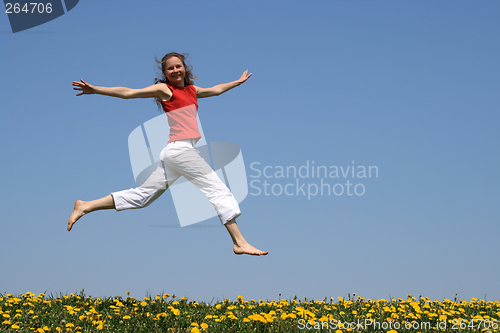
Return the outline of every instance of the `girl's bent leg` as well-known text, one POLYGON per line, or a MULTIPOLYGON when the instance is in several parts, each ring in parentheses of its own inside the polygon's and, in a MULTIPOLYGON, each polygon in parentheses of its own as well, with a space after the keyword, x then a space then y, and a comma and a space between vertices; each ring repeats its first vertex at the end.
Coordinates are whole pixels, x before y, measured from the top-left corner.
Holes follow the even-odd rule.
POLYGON ((181 175, 167 167, 163 161, 160 161, 157 168, 140 187, 133 188, 126 190, 115 192, 103 198, 87 202, 79 200, 75 202, 74 209, 68 221, 68 231, 70 231, 75 223, 84 215, 95 210, 110 209, 115 209, 119 211, 127 209, 133 209, 146 207, 157 199, 170 186, 181 176, 181 175))
POLYGON ((91 212, 98 210, 111 209, 115 209, 115 204, 112 195, 107 196, 96 200, 86 202, 81 200, 78 200, 75 202, 74 209, 68 221, 67 231, 70 231, 75 223, 84 215, 91 212))
POLYGON ((142 185, 138 187, 112 193, 116 210, 119 211, 130 209, 135 209, 147 207, 162 195, 181 175, 167 167, 164 162, 160 160, 158 167, 148 178, 142 185))
POLYGON ((239 255, 243 254, 256 255, 258 256, 263 255, 267 255, 269 251, 262 251, 257 249, 251 245, 245 240, 240 231, 236 223, 235 219, 233 219, 224 224, 230 235, 232 239, 233 243, 233 250, 235 254, 239 255))

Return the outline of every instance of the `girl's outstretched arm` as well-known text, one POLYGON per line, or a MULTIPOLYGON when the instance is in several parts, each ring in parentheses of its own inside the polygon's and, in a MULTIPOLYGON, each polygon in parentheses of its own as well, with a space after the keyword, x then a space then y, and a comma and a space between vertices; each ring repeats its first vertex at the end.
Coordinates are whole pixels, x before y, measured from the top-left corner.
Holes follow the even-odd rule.
POLYGON ((82 79, 79 81, 73 81, 74 90, 81 91, 77 96, 80 96, 86 94, 97 94, 126 99, 135 98, 159 98, 163 100, 168 100, 172 95, 171 90, 164 84, 157 84, 147 87, 139 89, 133 89, 125 87, 102 87, 94 86, 88 83, 82 79))
POLYGON ((214 96, 217 96, 235 87, 240 85, 245 82, 249 78, 250 78, 252 74, 248 74, 248 70, 246 70, 241 76, 238 80, 231 82, 217 85, 210 88, 201 88, 195 86, 197 93, 197 98, 202 98, 214 96))

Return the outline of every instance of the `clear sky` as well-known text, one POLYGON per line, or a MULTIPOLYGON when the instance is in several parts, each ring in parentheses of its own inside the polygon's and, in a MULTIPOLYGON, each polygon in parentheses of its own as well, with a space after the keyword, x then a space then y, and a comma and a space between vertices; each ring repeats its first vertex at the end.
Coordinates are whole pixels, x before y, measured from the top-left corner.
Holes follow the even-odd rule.
POLYGON ((500 5, 499 1, 112 1, 82 0, 72 11, 46 24, 13 35, 6 13, 0 15, 1 172, 0 213, 0 293, 69 293, 83 290, 93 296, 124 296, 128 290, 136 298, 163 292, 206 302, 242 296, 246 299, 311 298, 346 296, 350 292, 371 299, 420 295, 436 299, 450 298, 499 300, 500 252, 499 156, 500 146, 500 5), (247 69, 254 75, 243 85, 220 96, 199 100, 199 114, 207 142, 232 142, 240 146, 245 163, 249 188, 238 223, 245 237, 258 248, 270 251, 267 257, 234 256, 230 238, 216 217, 191 227, 181 229, 169 191, 149 207, 129 212, 101 211, 84 216, 68 234, 66 224, 76 199, 91 200, 135 186, 128 151, 128 136, 134 128, 160 114, 153 100, 123 100, 102 96, 76 96, 70 82, 82 78, 95 85, 140 88, 154 83, 156 59, 171 51, 185 52, 201 87, 234 81, 247 69), (281 168, 302 170, 302 174, 279 177, 281 168), (326 167, 330 174, 312 175, 313 165, 326 167), (373 170, 363 178, 362 168, 373 170))

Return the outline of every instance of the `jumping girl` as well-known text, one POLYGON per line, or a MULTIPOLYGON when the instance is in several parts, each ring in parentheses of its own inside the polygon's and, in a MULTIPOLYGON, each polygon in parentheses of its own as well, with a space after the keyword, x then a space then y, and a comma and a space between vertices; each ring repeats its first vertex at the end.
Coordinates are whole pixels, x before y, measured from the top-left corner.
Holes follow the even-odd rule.
POLYGON ((156 199, 181 176, 185 177, 201 190, 214 206, 221 221, 231 236, 233 243, 234 254, 265 255, 269 252, 259 250, 248 243, 241 234, 235 220, 241 213, 237 202, 227 187, 201 156, 194 146, 201 137, 197 124, 196 115, 198 107, 197 99, 219 95, 243 83, 252 75, 245 71, 238 80, 208 88, 201 88, 193 85, 193 74, 185 62, 185 56, 177 53, 169 53, 161 59, 162 79, 156 79, 156 84, 140 89, 132 89, 124 87, 102 87, 94 86, 81 79, 72 83, 74 90, 81 91, 77 96, 88 94, 97 94, 127 99, 132 98, 154 98, 166 113, 170 127, 169 141, 161 153, 158 167, 142 185, 136 188, 112 193, 105 197, 91 201, 77 200, 74 205, 74 209, 68 221, 67 231, 71 231, 72 227, 83 215, 97 210, 114 209, 118 211, 146 207, 156 199))

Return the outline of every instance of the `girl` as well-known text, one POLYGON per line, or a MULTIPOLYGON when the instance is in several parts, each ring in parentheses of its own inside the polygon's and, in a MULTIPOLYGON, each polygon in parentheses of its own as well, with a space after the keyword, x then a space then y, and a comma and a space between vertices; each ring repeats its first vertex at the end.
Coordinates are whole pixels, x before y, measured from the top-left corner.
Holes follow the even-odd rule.
POLYGON ((94 86, 81 79, 72 83, 74 90, 81 91, 77 96, 88 94, 98 94, 126 99, 133 98, 155 98, 158 104, 166 112, 170 128, 170 139, 160 155, 160 161, 157 169, 140 187, 112 193, 105 197, 91 201, 85 201, 79 200, 75 202, 74 209, 68 221, 67 231, 70 231, 75 223, 84 215, 93 211, 107 209, 125 210, 145 207, 153 202, 181 176, 185 177, 200 189, 214 206, 221 221, 229 232, 233 242, 233 250, 235 254, 265 255, 269 252, 259 250, 248 243, 241 234, 235 220, 241 214, 237 202, 227 187, 199 154, 194 147, 196 143, 201 137, 197 124, 196 116, 198 105, 196 99, 219 95, 245 82, 252 74, 245 71, 238 80, 208 88, 201 88, 193 85, 193 74, 185 62, 185 56, 177 53, 169 53, 161 59, 162 79, 156 79, 154 85, 140 89, 132 89, 124 87, 102 87, 94 86))

